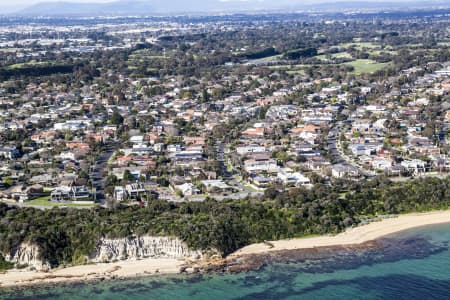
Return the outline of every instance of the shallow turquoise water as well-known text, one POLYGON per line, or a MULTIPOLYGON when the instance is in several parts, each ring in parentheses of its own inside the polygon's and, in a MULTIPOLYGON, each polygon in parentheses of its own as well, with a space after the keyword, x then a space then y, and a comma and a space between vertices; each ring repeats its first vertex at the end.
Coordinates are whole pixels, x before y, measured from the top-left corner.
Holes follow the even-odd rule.
POLYGON ((362 250, 350 253, 338 250, 333 257, 319 261, 306 261, 287 264, 273 263, 259 271, 230 275, 219 275, 154 277, 90 284, 78 284, 61 287, 39 287, 13 291, 0 291, 0 299, 102 299, 106 300, 127 299, 133 300, 144 299, 276 299, 450 299, 450 252, 448 245, 450 238, 450 224, 415 229, 391 236, 382 240, 383 246, 380 250, 362 250))

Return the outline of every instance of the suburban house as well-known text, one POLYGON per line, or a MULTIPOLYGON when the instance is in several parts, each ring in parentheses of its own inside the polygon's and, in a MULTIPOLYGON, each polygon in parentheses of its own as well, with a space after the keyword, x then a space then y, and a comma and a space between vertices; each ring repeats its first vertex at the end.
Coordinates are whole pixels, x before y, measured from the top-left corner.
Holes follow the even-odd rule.
POLYGON ((401 162, 401 166, 402 166, 408 170, 413 172, 416 173, 426 172, 427 163, 424 161, 417 159, 413 159, 409 160, 405 160, 401 162))
POLYGON ((19 151, 17 149, 13 148, 0 148, 0 157, 3 157, 10 160, 18 158, 20 155, 19 151))
POLYGON ((205 146, 206 144, 206 139, 203 137, 190 137, 187 136, 183 137, 183 142, 187 145, 194 145, 205 146))
POLYGON ((260 175, 255 174, 251 174, 249 177, 249 182, 250 182, 254 185, 259 188, 263 188, 267 187, 272 183, 272 179, 268 177, 260 175))
POLYGON ((208 192, 220 192, 231 191, 232 189, 232 187, 231 187, 221 180, 204 180, 200 182, 205 188, 208 192))
POLYGON ((20 201, 18 202, 23 202, 34 199, 43 195, 44 194, 43 187, 44 186, 37 184, 35 184, 30 186, 20 185, 13 187, 10 191, 9 189, 8 193, 13 199, 20 201))
POLYGON ((176 188, 178 190, 185 196, 191 196, 196 195, 201 193, 201 192, 194 184, 190 183, 185 183, 181 185, 177 185, 176 188))
POLYGON ((384 170, 392 168, 393 162, 391 159, 385 159, 381 158, 379 159, 373 159, 371 163, 373 168, 377 170, 384 170))
POLYGON ((55 189, 51 192, 51 200, 54 201, 60 202, 64 201, 68 201, 72 200, 71 189, 71 187, 69 186, 61 185, 55 189))
POLYGON ((149 196, 150 192, 144 185, 143 183, 134 183, 132 184, 127 184, 125 187, 126 194, 129 199, 138 201, 146 198, 149 196))
POLYGON ((363 144, 350 144, 349 148, 353 154, 353 155, 358 156, 366 155, 369 156, 375 153, 383 148, 383 144, 381 143, 367 143, 363 144))
POLYGON ((252 136, 263 137, 265 135, 266 131, 266 129, 264 128, 250 128, 242 132, 242 135, 252 137, 252 136))
POLYGON ((238 146, 236 147, 236 151, 238 154, 243 156, 244 155, 251 153, 262 153, 267 151, 266 147, 258 145, 250 145, 246 146, 238 146))
POLYGON ((85 186, 73 186, 61 185, 55 189, 51 192, 51 200, 60 202, 65 201, 91 202, 91 195, 87 187, 85 186))
POLYGON ((353 166, 340 164, 336 164, 331 167, 332 176, 336 178, 353 177, 357 177, 361 174, 360 173, 357 168, 353 166))
POLYGON ((275 173, 278 172, 279 168, 275 160, 273 159, 264 160, 260 160, 250 159, 251 160, 246 160, 244 163, 244 169, 249 173, 254 172, 263 171, 271 173, 275 173))
POLYGON ((71 190, 72 194, 72 200, 75 201, 89 201, 91 196, 89 191, 87 187, 85 186, 73 186, 71 190))
POLYGON ((119 202, 125 201, 127 197, 126 191, 125 191, 124 187, 120 186, 115 186, 114 189, 114 198, 119 202))
POLYGON ((298 186, 303 185, 310 184, 310 180, 299 172, 293 172, 295 173, 287 172, 284 171, 277 174, 277 178, 285 185, 290 186, 298 186))

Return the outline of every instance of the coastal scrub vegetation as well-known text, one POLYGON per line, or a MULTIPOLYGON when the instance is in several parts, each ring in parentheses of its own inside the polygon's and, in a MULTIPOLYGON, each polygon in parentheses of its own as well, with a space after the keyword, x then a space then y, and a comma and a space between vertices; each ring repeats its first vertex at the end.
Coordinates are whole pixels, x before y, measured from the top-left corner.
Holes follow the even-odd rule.
POLYGON ((14 265, 11 263, 5 260, 5 259, 0 253, 0 272, 6 271, 7 270, 13 267, 14 265))
MULTIPOLYGON (((5 254, 15 250, 23 241, 37 244, 40 248, 40 258, 50 263, 52 267, 83 263, 85 256, 92 254, 100 237, 115 238, 149 235, 164 236, 176 236, 182 239, 192 248, 205 249, 216 249, 226 255, 248 244, 263 241, 298 237, 315 234, 337 233, 371 216, 443 209, 447 209, 450 203, 450 179, 428 178, 394 184, 382 177, 367 182, 339 181, 330 186, 318 183, 312 189, 296 188, 284 191, 268 189, 262 199, 251 199, 181 203, 173 203, 157 200, 150 202, 146 208, 130 207, 114 209, 94 208, 89 210, 71 209, 60 209, 42 210, 31 208, 18 208, 0 204, 0 251, 5 254)), ((0 256, 0 267, 9 267, 0 256)))

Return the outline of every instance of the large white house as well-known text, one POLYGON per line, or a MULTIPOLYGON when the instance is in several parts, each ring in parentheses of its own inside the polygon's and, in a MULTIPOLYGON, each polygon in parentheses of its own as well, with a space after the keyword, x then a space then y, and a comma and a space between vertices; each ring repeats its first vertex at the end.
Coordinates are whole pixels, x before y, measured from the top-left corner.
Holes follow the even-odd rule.
POLYGON ((277 174, 278 179, 285 185, 294 185, 298 186, 301 185, 310 184, 311 182, 309 179, 302 174, 298 172, 291 173, 287 172, 281 172, 277 174))
POLYGON ((236 152, 240 155, 245 155, 251 153, 259 153, 266 152, 266 148, 262 146, 256 145, 250 145, 246 146, 240 146, 236 147, 236 152))
POLYGON ((310 184, 310 180, 302 174, 298 172, 291 173, 285 172, 281 172, 277 174, 278 179, 285 185, 293 185, 298 186, 303 185, 310 184))
POLYGON ((279 168, 275 160, 271 159, 267 160, 261 160, 261 161, 250 159, 251 160, 246 160, 244 163, 244 167, 246 171, 250 173, 253 172, 261 171, 272 172, 276 172, 280 169, 279 168))

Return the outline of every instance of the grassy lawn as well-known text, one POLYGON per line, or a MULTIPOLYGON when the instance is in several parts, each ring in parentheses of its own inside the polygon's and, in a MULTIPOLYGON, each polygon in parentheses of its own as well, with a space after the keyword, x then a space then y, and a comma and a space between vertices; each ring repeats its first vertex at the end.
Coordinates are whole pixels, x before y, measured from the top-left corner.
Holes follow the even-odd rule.
MULTIPOLYGON (((357 75, 368 73, 373 73, 379 70, 386 68, 391 63, 377 63, 376 61, 368 59, 358 59, 344 64, 350 65, 354 67, 353 73, 357 75)), ((303 69, 307 66, 301 64, 297 65, 286 65, 268 66, 269 69, 274 70, 284 70, 290 74, 305 74, 303 69)), ((351 57, 348 53, 345 52, 341 53, 337 53, 331 56, 338 57, 351 57)), ((326 60, 326 55, 320 55, 315 58, 326 60)), ((312 64, 308 66, 313 66, 312 64)))
POLYGON ((154 51, 150 49, 139 49, 141 50, 137 50, 130 54, 130 58, 142 57, 153 58, 164 58, 164 56, 158 54, 154 51))
POLYGON ((288 70, 287 73, 291 75, 304 75, 306 74, 304 70, 288 70))
POLYGON ((398 53, 398 51, 392 50, 377 50, 373 51, 369 51, 369 54, 374 55, 380 55, 382 53, 386 53, 390 55, 394 55, 398 53))
MULTIPOLYGON (((129 70, 135 70, 141 65, 151 60, 159 60, 170 59, 170 57, 169 53, 168 53, 165 58, 163 55, 160 55, 151 50, 147 49, 141 49, 143 50, 139 50, 135 51, 131 54, 126 62, 129 70)), ((147 72, 156 72, 157 70, 152 68, 148 68, 147 72)))
POLYGON ((97 205, 95 204, 87 204, 67 203, 55 203, 48 201, 50 200, 50 196, 45 196, 26 202, 27 207, 28 206, 34 206, 53 207, 93 207, 97 205))
MULTIPOLYGON (((345 52, 341 52, 339 53, 335 53, 331 54, 331 57, 334 58, 352 58, 352 57, 349 53, 345 52)), ((321 60, 327 60, 327 56, 326 54, 322 54, 314 57, 321 60)))
POLYGON ((253 64, 257 65, 270 63, 271 62, 276 61, 282 58, 282 55, 276 55, 267 57, 255 59, 249 59, 247 63, 249 64, 253 64))
POLYGON ((297 64, 293 65, 284 64, 286 65, 279 65, 267 66, 267 68, 275 70, 281 70, 285 69, 287 70, 301 68, 302 68, 310 65, 301 64, 297 64))
POLYGON ((359 50, 364 49, 362 48, 374 49, 378 48, 381 46, 372 43, 370 42, 354 42, 352 43, 345 43, 340 45, 340 46, 345 47, 350 47, 352 46, 359 50))
POLYGON ((154 55, 136 54, 132 54, 129 56, 130 60, 137 60, 141 61, 147 59, 163 59, 168 58, 161 55, 154 55))
POLYGON ((348 53, 346 52, 341 52, 339 53, 335 53, 331 55, 332 57, 339 58, 349 58, 353 57, 348 53))
POLYGON ((350 65, 354 67, 354 69, 353 73, 359 75, 359 74, 368 73, 373 73, 379 70, 386 68, 389 64, 390 63, 378 63, 372 60, 368 59, 359 59, 345 64, 350 65))
POLYGON ((36 66, 40 66, 51 65, 51 63, 49 62, 42 62, 30 61, 30 62, 14 64, 7 67, 5 68, 8 69, 18 69, 28 67, 36 66))
POLYGON ((294 75, 305 75, 304 67, 307 65, 303 65, 299 64, 300 65, 284 65, 266 66, 271 70, 281 70, 285 71, 289 74, 294 75))
POLYGON ((259 59, 255 59, 258 61, 263 62, 269 62, 280 59, 283 56, 281 55, 276 55, 272 56, 259 59))

